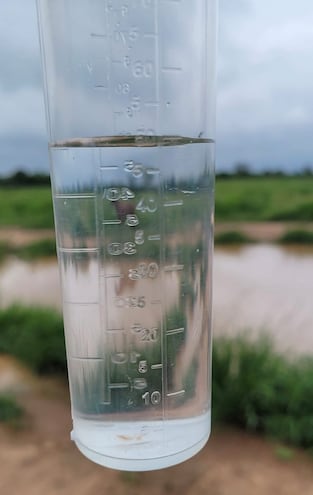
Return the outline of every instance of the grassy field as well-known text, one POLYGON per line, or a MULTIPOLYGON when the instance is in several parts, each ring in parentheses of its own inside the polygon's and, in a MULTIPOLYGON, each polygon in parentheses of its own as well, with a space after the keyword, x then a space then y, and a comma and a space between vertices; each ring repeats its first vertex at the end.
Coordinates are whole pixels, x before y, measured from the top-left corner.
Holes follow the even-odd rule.
POLYGON ((53 228, 53 218, 51 192, 49 187, 41 186, 43 187, 28 187, 14 188, 8 187, 4 188, 0 187, 0 227, 5 227, 12 226, 24 228, 53 228))
MULTIPOLYGON (((255 342, 251 342, 241 337, 216 339, 213 348, 213 417, 215 421, 262 433, 293 445, 313 449, 313 357, 297 357, 292 360, 275 352, 269 339, 264 337, 255 342)), ((66 376, 66 360, 61 316, 50 309, 13 306, 9 308, 0 310, 0 326, 1 330, 0 353, 13 355, 36 372, 42 374, 56 373, 66 376)), ((10 398, 0 396, 0 422, 19 416, 20 410, 10 398)))
POLYGON ((309 177, 282 177, 278 178, 262 177, 249 177, 245 178, 237 178, 216 180, 216 219, 222 221, 313 221, 313 178, 309 177))
POLYGON ((28 244, 24 246, 14 246, 7 242, 0 241, 0 262, 4 260, 7 256, 11 256, 13 255, 28 261, 39 258, 50 257, 56 256, 56 248, 54 239, 43 239, 38 241, 28 244))
MULTIPOLYGON (((313 177, 248 177, 246 178, 216 179, 216 221, 313 221, 313 177)), ((14 226, 24 228, 53 228, 53 222, 51 193, 48 187, 39 187, 15 188, 0 188, 0 226, 14 226)))

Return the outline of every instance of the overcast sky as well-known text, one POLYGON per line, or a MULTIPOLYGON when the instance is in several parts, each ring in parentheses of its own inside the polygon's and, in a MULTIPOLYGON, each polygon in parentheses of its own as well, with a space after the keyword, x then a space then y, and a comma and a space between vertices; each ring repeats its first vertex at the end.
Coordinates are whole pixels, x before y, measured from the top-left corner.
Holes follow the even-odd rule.
MULTIPOLYGON (((248 162, 255 168, 283 168, 287 170, 297 170, 313 162, 313 0, 220 0, 219 31, 219 64, 217 119, 217 169, 228 168, 238 162, 248 162)), ((48 169, 45 123, 40 70, 35 0, 0 0, 0 173, 5 174, 17 169, 23 168, 31 171, 48 169)))

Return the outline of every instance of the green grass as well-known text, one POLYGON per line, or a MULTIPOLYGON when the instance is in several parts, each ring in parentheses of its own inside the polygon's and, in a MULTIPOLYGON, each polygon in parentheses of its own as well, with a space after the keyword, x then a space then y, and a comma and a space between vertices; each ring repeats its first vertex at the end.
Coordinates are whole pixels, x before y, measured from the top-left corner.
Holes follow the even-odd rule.
MULTIPOLYGON (((218 178, 216 182, 216 220, 223 221, 313 221, 313 177, 247 177, 227 179, 218 178)), ((23 228, 53 228, 53 220, 51 190, 48 186, 36 187, 22 187, 18 188, 8 187, 0 187, 0 226, 15 226, 23 228)), ((188 200, 188 204, 185 209, 171 211, 171 222, 182 223, 185 229, 185 222, 193 222, 207 205, 207 196, 196 195, 188 200)), ((139 213, 141 226, 146 229, 147 225, 147 214, 139 213)), ((105 213, 109 215, 113 206, 108 203, 105 206, 105 213)), ((175 192, 173 197, 177 200, 181 199, 179 193, 175 192)), ((170 199, 171 193, 167 192, 167 199, 170 199)))
POLYGON ((22 408, 13 397, 9 395, 5 395, 1 394, 0 397, 0 422, 6 423, 12 425, 17 425, 23 416, 24 412, 22 408))
POLYGON ((281 445, 277 447, 276 446, 275 453, 276 456, 279 460, 284 461, 289 461, 293 460, 295 456, 295 452, 291 449, 285 446, 281 445))
POLYGON ((271 220, 292 221, 313 221, 313 177, 285 177, 281 178, 265 177, 251 177, 241 179, 237 178, 224 180, 222 179, 217 179, 216 184, 216 217, 218 221, 267 221, 271 220))
POLYGON ((30 187, 22 188, 0 187, 0 227, 13 226, 23 228, 53 228, 53 218, 51 192, 50 187, 30 187))
MULTIPOLYGON (((242 337, 216 339, 213 348, 213 421, 219 422, 262 434, 293 446, 302 447, 313 450, 313 357, 299 357, 292 359, 274 352, 271 340, 265 337, 255 342, 251 342, 242 337)), ((65 373, 66 367, 62 320, 60 316, 52 310, 37 308, 27 308, 20 306, 15 306, 0 310, 0 352, 13 355, 39 373, 65 373)), ((0 419, 4 421, 12 415, 20 413, 10 398, 0 399, 0 419)), ((280 450, 279 457, 289 458, 289 452, 280 450)), ((92 396, 90 400, 94 402, 95 398, 89 384, 88 389, 92 396)))
POLYGON ((244 234, 240 232, 236 231, 227 231, 215 235, 215 244, 218 245, 235 245, 254 242, 253 240, 244 234))
POLYGON ((8 243, 6 242, 0 241, 0 262, 2 262, 5 258, 6 257, 10 254, 12 254, 12 250, 13 250, 12 246, 8 243))
POLYGON ((140 483, 141 477, 140 473, 136 472, 122 471, 119 473, 119 477, 122 482, 126 484, 133 485, 139 485, 140 483))
POLYGON ((41 257, 47 257, 56 256, 56 247, 54 239, 42 239, 42 240, 11 250, 13 253, 19 257, 29 260, 35 259, 41 257))
POLYGON ((213 408, 214 418, 219 421, 252 431, 259 432, 288 443, 295 446, 300 446, 312 449, 313 442, 313 357, 298 358, 292 361, 274 352, 270 340, 264 339, 254 343, 249 342, 243 338, 221 339, 216 341, 213 350, 213 408))
POLYGON ((39 258, 56 256, 56 247, 54 239, 44 239, 28 244, 24 246, 14 246, 6 242, 0 242, 0 263, 8 256, 12 256, 13 255, 18 257, 29 261, 35 259, 39 258))
POLYGON ((51 309, 41 308, 24 307, 19 305, 15 305, 0 311, 0 353, 13 355, 38 373, 44 373, 65 372, 66 368, 66 361, 63 331, 63 325, 61 316, 51 309))
POLYGON ((300 230, 292 230, 288 231, 282 235, 278 241, 279 242, 283 244, 297 244, 312 245, 313 243, 313 232, 299 229, 300 230))

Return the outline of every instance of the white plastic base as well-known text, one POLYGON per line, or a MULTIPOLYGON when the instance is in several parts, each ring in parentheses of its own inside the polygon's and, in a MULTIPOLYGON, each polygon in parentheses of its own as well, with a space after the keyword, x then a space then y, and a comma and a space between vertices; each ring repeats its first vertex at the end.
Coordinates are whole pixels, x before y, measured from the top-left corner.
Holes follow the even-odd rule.
POLYGON ((115 423, 108 424, 83 420, 75 420, 72 437, 78 448, 87 458, 96 463, 109 468, 126 471, 147 471, 161 469, 172 466, 185 461, 199 452, 205 445, 210 435, 210 414, 206 414, 196 418, 180 420, 169 420, 165 422, 115 423))

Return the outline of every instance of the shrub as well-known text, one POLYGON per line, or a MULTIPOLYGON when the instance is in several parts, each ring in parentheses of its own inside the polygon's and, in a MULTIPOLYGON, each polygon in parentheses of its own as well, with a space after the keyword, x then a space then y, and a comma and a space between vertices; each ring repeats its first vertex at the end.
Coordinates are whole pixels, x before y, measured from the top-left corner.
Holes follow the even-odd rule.
POLYGON ((19 305, 15 305, 0 311, 0 352, 13 355, 39 373, 64 372, 66 369, 66 360, 62 320, 61 316, 51 309, 39 308, 27 308, 19 305))
POLYGON ((9 254, 12 248, 11 247, 7 242, 0 242, 0 262, 9 254))
POLYGON ((313 201, 307 201, 302 203, 293 205, 290 207, 280 209, 269 215, 268 218, 269 220, 282 221, 312 221, 313 217, 313 201))
POLYGON ((13 423, 22 418, 23 414, 23 409, 17 403, 13 397, 5 395, 0 395, 0 422, 13 423))
POLYGON ((23 258, 28 259, 32 259, 42 257, 56 256, 56 248, 54 239, 42 239, 42 240, 32 243, 14 250, 15 254, 23 258))
POLYGON ((215 235, 215 244, 226 245, 231 245, 247 243, 253 242, 252 239, 251 239, 244 234, 240 232, 236 231, 227 231, 215 235))
POLYGON ((213 411, 215 419, 239 427, 264 433, 293 445, 312 448, 313 444, 313 358, 302 358, 292 361, 275 353, 270 340, 265 338, 253 343, 241 338, 232 339, 218 339, 213 348, 213 411))
POLYGON ((292 230, 288 231, 280 237, 279 242, 285 244, 313 244, 313 232, 304 230, 292 230))

